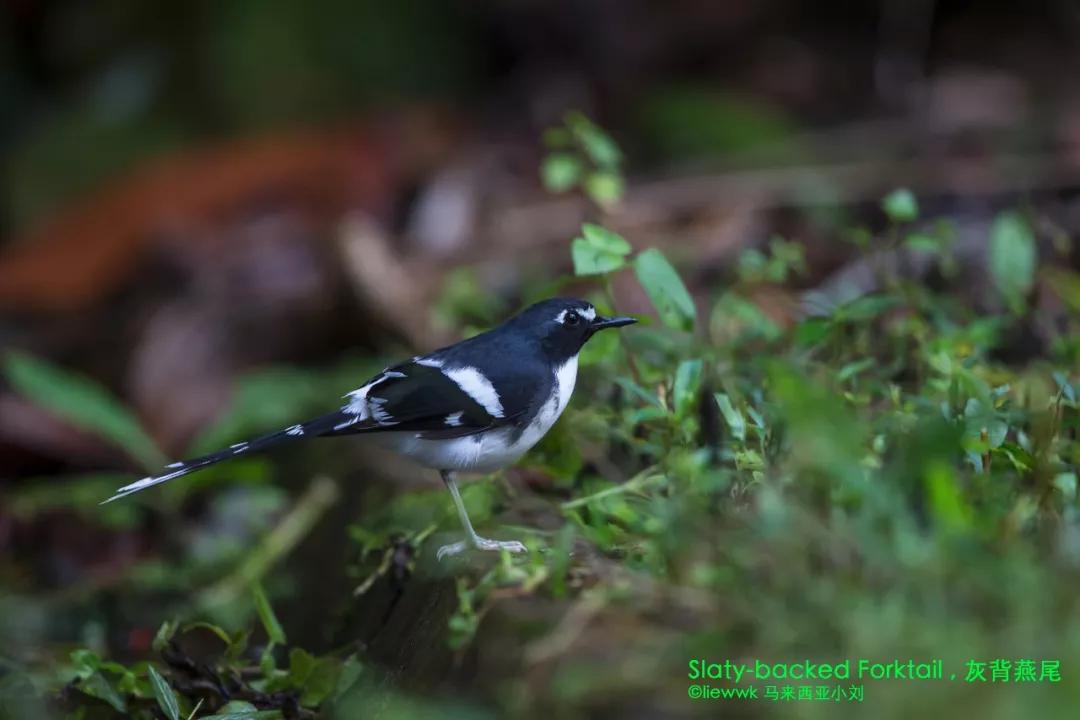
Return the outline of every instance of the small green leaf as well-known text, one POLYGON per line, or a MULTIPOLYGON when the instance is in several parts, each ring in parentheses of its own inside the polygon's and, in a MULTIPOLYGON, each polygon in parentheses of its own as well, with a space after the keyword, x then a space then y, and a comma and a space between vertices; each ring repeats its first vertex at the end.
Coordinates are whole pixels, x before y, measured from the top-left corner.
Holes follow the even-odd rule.
POLYGON ((888 194, 882 201, 882 208, 891 221, 896 223, 913 222, 918 218, 919 211, 917 201, 912 192, 905 188, 900 188, 888 194))
POLYGON ((86 694, 104 701, 120 712, 126 712, 126 704, 123 698, 101 672, 95 671, 78 686, 80 690, 86 694))
POLYGON ((152 686, 154 695, 157 700, 159 707, 169 720, 180 720, 180 710, 178 701, 172 689, 153 665, 148 665, 147 669, 152 686))
POLYGON ((878 362, 876 358, 862 358, 864 359, 854 361, 843 366, 837 373, 836 378, 838 382, 842 383, 860 374, 874 365, 878 362))
POLYGON ((289 667, 290 681, 295 687, 303 687, 315 666, 316 661, 314 657, 304 650, 300 648, 293 648, 289 654, 289 659, 290 663, 289 667))
POLYGON ((872 319, 892 309, 900 304, 900 300, 892 295, 869 295, 858 298, 836 308, 834 315, 837 320, 858 322, 872 319))
POLYGON ((334 692, 343 669, 343 663, 333 657, 323 657, 314 661, 303 687, 300 702, 303 706, 313 708, 318 707, 334 692))
POLYGON ((1011 211, 999 214, 992 225, 990 243, 990 271, 997 288, 1012 310, 1018 312, 1023 309, 1025 297, 1033 286, 1037 260, 1034 236, 1028 223, 1019 213, 1011 211))
POLYGON ((212 715, 204 716, 198 720, 280 720, 283 716, 279 710, 252 710, 234 712, 220 713, 212 715))
POLYGON ((271 642, 277 644, 286 644, 286 639, 285 633, 275 614, 261 583, 255 583, 252 590, 256 611, 271 642))
POLYGON ((681 418, 692 412, 701 383, 703 362, 700 358, 681 362, 677 369, 673 389, 675 415, 681 418))
POLYGON ((153 640, 152 647, 155 652, 160 652, 176 634, 177 630, 177 622, 166 620, 159 628, 153 640))
POLYGON ((909 248, 915 251, 935 254, 941 252, 942 246, 941 240, 935 236, 924 233, 913 233, 906 236, 904 240, 904 245, 909 248))
POLYGON ((82 429, 108 440, 123 448, 148 469, 160 468, 167 461, 155 444, 143 430, 135 416, 103 387, 89 379, 23 353, 11 351, 4 358, 4 373, 14 388, 38 404, 82 429))
POLYGON ((600 206, 609 206, 615 204, 621 199, 624 191, 624 182, 618 174, 607 172, 596 172, 588 175, 585 180, 585 191, 590 198, 600 206))
POLYGON ((222 628, 209 622, 201 621, 194 621, 183 626, 181 632, 185 634, 193 630, 200 629, 205 630, 213 634, 223 641, 226 647, 230 647, 234 639, 222 628))
POLYGON ((696 317, 696 310, 693 300, 675 269, 660 250, 653 248, 640 253, 634 261, 635 274, 665 325, 674 328, 689 331, 693 329, 696 317))
POLYGON ((731 431, 733 436, 740 441, 744 441, 746 436, 746 425, 745 420, 741 413, 734 407, 728 395, 724 393, 715 393, 714 396, 727 425, 731 431))
POLYGON ((339 700, 351 690, 363 674, 363 665, 354 655, 350 655, 344 662, 336 679, 334 689, 328 698, 331 702, 335 702, 339 700))
POLYGON ((606 170, 615 169, 621 161, 622 155, 617 145, 611 137, 583 114, 579 112, 572 112, 567 115, 566 123, 569 128, 593 163, 600 168, 606 170))
POLYGON ((583 172, 581 162, 573 153, 550 153, 544 160, 541 167, 541 175, 544 186, 549 192, 558 193, 566 191, 572 188, 580 182, 583 172))
POLYGON ((625 264, 625 257, 632 249, 628 242, 616 233, 597 225, 585 224, 582 229, 582 236, 574 239, 571 246, 571 251, 576 275, 590 275, 611 272, 620 268, 625 264))
POLYGON ((952 468, 943 462, 935 461, 928 467, 924 480, 929 503, 935 518, 945 530, 964 531, 970 527, 973 514, 958 485, 952 468))

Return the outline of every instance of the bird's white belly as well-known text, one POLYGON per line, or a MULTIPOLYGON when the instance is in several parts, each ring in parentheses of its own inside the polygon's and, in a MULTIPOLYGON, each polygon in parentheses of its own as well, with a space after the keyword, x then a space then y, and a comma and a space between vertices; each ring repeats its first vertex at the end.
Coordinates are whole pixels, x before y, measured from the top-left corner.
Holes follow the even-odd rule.
POLYGON ((423 465, 434 469, 485 473, 494 471, 517 461, 546 434, 558 419, 568 403, 576 382, 577 360, 576 355, 556 371, 558 392, 552 396, 514 441, 514 428, 508 427, 458 438, 444 439, 427 439, 419 437, 414 433, 384 433, 380 439, 389 447, 423 465))

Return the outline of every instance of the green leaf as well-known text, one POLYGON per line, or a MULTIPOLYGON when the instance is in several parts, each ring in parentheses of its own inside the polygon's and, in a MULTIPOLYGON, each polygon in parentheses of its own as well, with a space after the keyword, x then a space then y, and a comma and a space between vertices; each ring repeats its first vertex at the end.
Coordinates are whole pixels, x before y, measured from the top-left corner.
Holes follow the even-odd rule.
POLYGON ((350 655, 344 662, 336 679, 334 688, 328 699, 333 702, 338 701, 351 690, 363 674, 363 665, 354 655, 350 655))
POLYGON ((166 620, 159 628, 154 638, 152 645, 152 649, 156 652, 160 652, 176 634, 178 623, 175 621, 170 621, 166 620))
POLYGON ((622 158, 622 154, 614 140, 598 126, 580 112, 573 112, 568 114, 566 122, 569 128, 593 163, 601 169, 612 170, 618 166, 622 158))
POLYGON ((123 698, 101 672, 95 671, 78 686, 83 693, 102 700, 120 712, 126 712, 126 704, 123 698))
POLYGON ((289 667, 290 681, 295 687, 303 687, 315 666, 316 660, 311 654, 300 648, 293 648, 289 654, 289 659, 290 663, 289 667))
POLYGON ((895 223, 912 222, 918 218, 919 211, 917 201, 912 192, 904 187, 890 193, 883 199, 881 204, 882 208, 891 221, 895 223))
POLYGON ((675 415, 681 418, 692 412, 701 383, 703 362, 700 358, 681 362, 677 369, 673 389, 675 415))
POLYGON ((635 274, 665 325, 669 327, 689 331, 693 329, 696 317, 696 310, 693 300, 675 269, 660 250, 653 248, 645 251, 638 255, 634 262, 635 274))
POLYGON ((180 710, 178 701, 172 689, 152 664, 147 667, 154 694, 160 708, 169 720, 180 720, 180 710))
POLYGON ((253 710, 222 713, 212 715, 204 716, 198 720, 280 720, 283 716, 279 710, 253 710))
POLYGON ((1026 220, 1018 212, 1010 211, 999 214, 992 225, 990 243, 990 270, 997 289, 1012 309, 1017 312, 1023 309, 1024 299, 1033 286, 1037 260, 1034 236, 1026 220))
POLYGON ((201 629, 210 632, 219 638, 225 644, 226 648, 231 647, 234 639, 222 628, 209 622, 201 621, 194 621, 184 625, 180 632, 185 634, 193 630, 201 629))
POLYGON ((740 441, 744 441, 746 436, 746 425, 745 420, 741 413, 734 407, 728 395, 724 393, 715 393, 714 396, 721 412, 726 422, 734 437, 740 441))
POLYGON ((959 487, 952 468, 943 462, 935 460, 927 469, 924 480, 930 507, 936 520, 945 529, 955 531, 966 531, 971 525, 973 514, 959 487))
POLYGON ((343 663, 333 657, 328 657, 316 659, 309 672, 303 687, 300 702, 303 706, 313 708, 318 707, 334 692, 343 669, 343 663))
POLYGON ((581 161, 572 153, 550 153, 544 160, 541 166, 541 175, 544 186, 549 192, 558 193, 571 189, 580 182, 583 172, 581 161))
POLYGON ((834 315, 835 319, 843 321, 863 321, 872 319, 892 309, 900 304, 900 300, 895 296, 884 294, 879 295, 869 295, 858 298, 836 308, 834 315))
POLYGON ((255 608, 270 641, 276 644, 286 644, 286 635, 278 619, 275 614, 262 586, 261 583, 255 583, 252 589, 255 608))
POLYGON ((632 249, 628 242, 618 234, 597 225, 585 224, 582 228, 582 236, 574 239, 571 246, 571 251, 576 275, 590 275, 608 273, 623 267, 625 259, 632 249))
POLYGON ((585 180, 585 191, 590 198, 600 206, 609 206, 615 204, 621 199, 624 191, 624 182, 618 174, 607 172, 596 172, 588 175, 585 180))
POLYGON ((168 461, 143 430, 135 416, 103 387, 92 380, 20 352, 11 351, 4 358, 4 372, 13 387, 44 408, 84 430, 108 440, 123 448, 148 469, 157 469, 168 461))

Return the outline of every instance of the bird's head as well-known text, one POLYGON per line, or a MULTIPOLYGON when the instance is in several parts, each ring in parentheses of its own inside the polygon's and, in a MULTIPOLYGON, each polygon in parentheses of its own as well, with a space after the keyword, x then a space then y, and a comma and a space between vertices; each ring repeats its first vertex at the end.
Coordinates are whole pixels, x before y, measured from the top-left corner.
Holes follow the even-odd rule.
POLYGON ((605 317, 599 314, 591 303, 573 298, 555 298, 539 302, 527 308, 508 322, 517 329, 538 339, 542 347, 553 360, 567 359, 577 354, 585 343, 597 332, 604 329, 619 327, 635 323, 636 319, 629 317, 605 317))

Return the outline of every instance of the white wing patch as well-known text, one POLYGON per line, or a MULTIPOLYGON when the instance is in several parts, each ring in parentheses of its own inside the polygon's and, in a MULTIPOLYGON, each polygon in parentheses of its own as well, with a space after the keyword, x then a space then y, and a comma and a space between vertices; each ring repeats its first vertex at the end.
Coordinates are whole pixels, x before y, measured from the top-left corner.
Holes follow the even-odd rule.
POLYGON ((389 379, 405 377, 405 374, 398 371, 385 370, 379 376, 360 388, 350 392, 345 397, 350 400, 343 408, 343 412, 351 414, 357 417, 347 422, 334 427, 335 431, 372 417, 383 425, 384 421, 381 417, 390 420, 390 415, 377 406, 373 407, 368 398, 369 391, 377 385, 389 379))
POLYGON ((499 396, 491 382, 475 368, 470 366, 450 369, 443 368, 443 373, 460 387, 462 391, 468 395, 485 409, 491 417, 499 418, 503 417, 503 410, 499 396))
POLYGON ((447 415, 445 419, 445 424, 452 427, 457 427, 463 425, 461 419, 463 415, 463 411, 460 411, 447 415))
POLYGON ((303 426, 297 424, 290 427, 285 431, 287 435, 294 436, 302 436, 304 433, 303 426))

